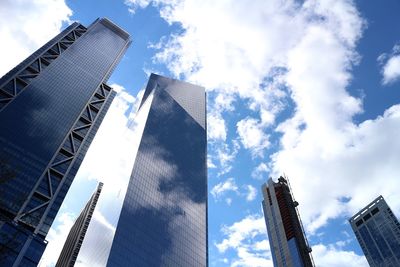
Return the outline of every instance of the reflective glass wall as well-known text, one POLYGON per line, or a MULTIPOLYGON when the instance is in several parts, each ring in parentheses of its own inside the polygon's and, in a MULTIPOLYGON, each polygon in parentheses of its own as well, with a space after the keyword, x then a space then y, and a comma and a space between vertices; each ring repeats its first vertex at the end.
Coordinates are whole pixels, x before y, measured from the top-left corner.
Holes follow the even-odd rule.
POLYGON ((144 101, 147 95, 154 94, 140 143, 113 241, 112 247, 108 259, 107 266, 207 266, 207 181, 206 156, 205 101, 205 93, 203 88, 152 74, 146 89, 144 101))
POLYGON ((398 220, 394 215, 392 211, 382 196, 379 196, 349 220, 350 223, 360 245, 368 261, 369 265, 373 267, 378 266, 400 266, 400 224, 398 220))

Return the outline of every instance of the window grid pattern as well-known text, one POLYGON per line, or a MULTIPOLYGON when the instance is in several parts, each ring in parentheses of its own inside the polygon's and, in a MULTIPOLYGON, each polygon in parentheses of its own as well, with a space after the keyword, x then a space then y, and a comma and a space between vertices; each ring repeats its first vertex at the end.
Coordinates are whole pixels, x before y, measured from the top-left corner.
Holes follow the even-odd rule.
POLYGON ((60 33, 63 35, 55 37, 60 41, 54 41, 54 39, 47 44, 11 71, 10 74, 4 76, 0 81, 0 111, 11 101, 26 88, 29 83, 35 78, 67 49, 80 37, 88 30, 83 25, 75 23, 71 29, 60 33), (13 72, 13 77, 8 78, 12 72, 13 72))
POLYGON ((370 266, 374 267, 383 266, 391 266, 395 267, 400 265, 400 224, 389 207, 386 203, 382 196, 381 195, 349 220, 353 230, 370 266))
MULTIPOLYGON (((206 155, 206 134, 204 129, 163 87, 156 87, 152 102, 127 191, 108 260, 107 266, 207 266, 207 221, 206 212, 207 208, 206 155)), ((149 80, 149 84, 154 80, 160 76, 152 75, 149 80)), ((205 97, 203 88, 197 88, 203 92, 200 96, 205 97)))

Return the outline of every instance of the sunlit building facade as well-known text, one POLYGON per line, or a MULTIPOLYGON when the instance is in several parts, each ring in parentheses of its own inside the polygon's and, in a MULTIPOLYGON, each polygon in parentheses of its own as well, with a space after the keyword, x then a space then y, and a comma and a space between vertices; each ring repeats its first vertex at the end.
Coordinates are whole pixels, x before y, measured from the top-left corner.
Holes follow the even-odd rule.
POLYGON ((281 176, 276 183, 270 178, 267 183, 262 186, 263 199, 262 204, 267 230, 274 267, 313 267, 314 265, 311 253, 311 249, 306 238, 298 212, 296 208, 298 204, 294 199, 287 179, 281 176))
POLYGON ((130 44, 130 37, 126 32, 107 19, 98 19, 87 28, 77 22, 72 24, 5 75, 0 80, 0 237, 0 266, 36 266, 46 246, 45 238, 64 198, 87 151, 115 95, 111 88, 105 83, 130 44))
POLYGON ((349 221, 359 243, 366 257, 368 262, 371 267, 391 267, 400 266, 400 223, 382 196, 379 196, 359 212, 349 219, 349 221))

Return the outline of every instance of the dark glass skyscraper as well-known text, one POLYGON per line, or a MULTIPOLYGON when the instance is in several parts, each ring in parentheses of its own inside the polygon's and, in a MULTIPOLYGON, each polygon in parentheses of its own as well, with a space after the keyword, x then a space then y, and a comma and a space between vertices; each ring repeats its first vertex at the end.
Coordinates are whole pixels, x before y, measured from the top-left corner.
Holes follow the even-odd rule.
POLYGON ((36 266, 46 245, 44 239, 69 188, 87 150, 115 94, 105 83, 130 44, 129 35, 107 19, 98 19, 87 28, 75 22, 0 79, 0 228, 0 266, 36 266))
POLYGON ((95 191, 78 217, 74 223, 68 235, 64 245, 57 262, 55 267, 63 267, 67 266, 69 267, 73 267, 77 258, 80 249, 86 233, 87 229, 89 225, 103 186, 103 183, 100 182, 97 187, 95 191))
POLYGON ((206 118, 205 93, 204 88, 175 80, 152 74, 148 83, 138 112, 148 111, 146 121, 119 219, 109 256, 107 266, 207 266, 207 180, 206 157, 206 118), (149 110, 144 107, 150 105, 149 110))
POLYGON ((359 212, 349 219, 350 224, 365 255, 370 266, 375 267, 385 266, 390 267, 400 266, 400 224, 398 220, 394 215, 392 211, 382 196, 379 196, 359 212))
POLYGON ((297 209, 298 204, 294 199, 287 179, 280 177, 276 183, 270 178, 267 183, 262 186, 263 199, 262 203, 268 235, 273 262, 275 267, 313 267, 314 265, 311 253, 311 249, 308 244, 297 209))

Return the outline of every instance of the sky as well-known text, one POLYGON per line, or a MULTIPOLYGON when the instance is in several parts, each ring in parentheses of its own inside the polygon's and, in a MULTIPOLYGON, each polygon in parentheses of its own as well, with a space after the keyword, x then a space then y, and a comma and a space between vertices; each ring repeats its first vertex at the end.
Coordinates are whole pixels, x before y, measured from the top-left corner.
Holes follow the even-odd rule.
MULTIPOLYGON (((270 177, 276 179, 284 173, 289 179, 312 251, 316 266, 368 266, 347 220, 379 195, 383 196, 396 215, 400 216, 400 200, 398 196, 400 165, 400 27, 400 4, 397 0, 375 1, 325 0, 285 1, 281 0, 222 1, 168 0, 75 1, 63 0, 6 0, 0 2, 0 75, 4 74, 72 22, 77 21, 87 26, 98 17, 107 17, 131 34, 133 42, 108 82, 118 93, 93 142, 47 237, 49 242, 40 266, 54 266, 71 226, 100 180, 104 182, 104 189, 114 193, 121 202, 121 191, 131 170, 134 159, 132 149, 138 143, 135 111, 151 72, 186 81, 205 87, 207 92, 209 217, 209 266, 273 266, 261 206, 261 186, 270 177)), ((112 232, 112 224, 100 215, 101 207, 97 207, 100 211, 96 214, 112 232)))

